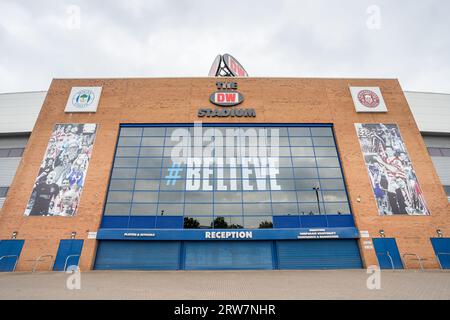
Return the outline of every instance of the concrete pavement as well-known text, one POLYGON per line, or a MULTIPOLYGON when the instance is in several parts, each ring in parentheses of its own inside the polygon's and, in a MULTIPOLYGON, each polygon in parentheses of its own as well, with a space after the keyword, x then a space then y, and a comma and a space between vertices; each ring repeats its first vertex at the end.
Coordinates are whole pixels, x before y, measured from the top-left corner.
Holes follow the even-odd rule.
POLYGON ((0 273, 0 299, 403 299, 450 299, 450 272, 442 271, 381 271, 381 290, 368 290, 366 283, 369 276, 365 270, 327 270, 287 271, 275 270, 273 271, 96 271, 82 272, 79 279, 67 273, 0 273), (68 290, 67 285, 68 279, 70 287, 76 287, 77 282, 81 284, 81 289, 68 290))

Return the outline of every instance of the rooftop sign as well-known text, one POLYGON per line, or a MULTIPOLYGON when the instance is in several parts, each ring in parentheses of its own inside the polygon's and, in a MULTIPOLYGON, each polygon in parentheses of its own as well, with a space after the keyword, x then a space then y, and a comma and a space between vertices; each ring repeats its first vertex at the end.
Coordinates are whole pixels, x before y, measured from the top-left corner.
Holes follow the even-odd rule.
POLYGON ((223 60, 226 66, 233 76, 238 77, 248 77, 248 74, 241 64, 232 56, 228 54, 224 54, 223 56, 223 60))
POLYGON ((222 61, 222 56, 218 54, 214 61, 212 65, 208 74, 209 77, 213 77, 217 76, 220 70, 220 66, 222 61))
POLYGON ((242 65, 234 57, 229 54, 218 55, 215 59, 209 71, 208 76, 213 77, 248 77, 248 74, 242 65))

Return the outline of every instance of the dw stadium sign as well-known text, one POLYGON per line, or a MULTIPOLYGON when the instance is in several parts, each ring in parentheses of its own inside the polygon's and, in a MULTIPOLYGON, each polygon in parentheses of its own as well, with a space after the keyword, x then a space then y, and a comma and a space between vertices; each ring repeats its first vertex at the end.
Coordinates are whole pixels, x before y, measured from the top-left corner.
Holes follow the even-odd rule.
POLYGON ((238 92, 236 92, 219 91, 212 93, 210 96, 210 101, 214 104, 220 106, 228 107, 235 106, 243 102, 244 98, 242 94, 238 92))

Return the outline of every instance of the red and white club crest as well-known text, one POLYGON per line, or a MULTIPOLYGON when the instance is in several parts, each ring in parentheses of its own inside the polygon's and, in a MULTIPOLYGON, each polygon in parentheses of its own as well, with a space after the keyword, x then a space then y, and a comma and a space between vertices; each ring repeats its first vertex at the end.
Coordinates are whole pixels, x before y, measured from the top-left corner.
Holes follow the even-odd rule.
POLYGON ((366 107, 370 108, 374 108, 378 107, 380 103, 380 99, 376 93, 370 90, 361 90, 358 94, 358 99, 360 103, 366 107))

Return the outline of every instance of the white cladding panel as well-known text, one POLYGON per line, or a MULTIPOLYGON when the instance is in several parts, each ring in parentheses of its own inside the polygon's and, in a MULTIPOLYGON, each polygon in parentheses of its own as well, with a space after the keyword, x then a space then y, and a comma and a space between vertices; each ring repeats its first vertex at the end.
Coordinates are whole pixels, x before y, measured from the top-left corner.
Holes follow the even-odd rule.
POLYGON ((47 93, 45 90, 41 92, 8 93, 0 94, 0 134, 5 133, 10 133, 31 132, 33 128, 47 93))
POLYGON ((450 94, 425 93, 419 92, 405 92, 405 95, 420 131, 423 132, 450 133, 450 94))
POLYGON ((432 157, 432 160, 434 164, 436 170, 440 178, 443 185, 450 186, 450 157, 432 157))
MULTIPOLYGON (((450 157, 442 157, 432 156, 431 158, 443 185, 450 186, 450 157)), ((431 136, 427 135, 423 137, 426 147, 443 148, 450 148, 450 136, 431 136)))
MULTIPOLYGON (((1 158, 0 156, 0 187, 9 187, 11 184, 21 160, 21 157, 1 158)), ((15 135, 11 136, 6 136, 0 137, 0 149, 7 148, 25 148, 28 140, 28 135, 15 135)), ((1 209, 6 198, 0 198, 0 209, 1 209)))
POLYGON ((26 135, 2 136, 0 138, 0 149, 9 148, 25 148, 29 137, 28 134, 26 135))
POLYGON ((0 186, 10 186, 15 175, 17 169, 21 160, 21 158, 0 158, 0 186))
POLYGON ((446 148, 450 148, 450 136, 431 136, 425 135, 423 137, 425 144, 427 147, 446 148))

